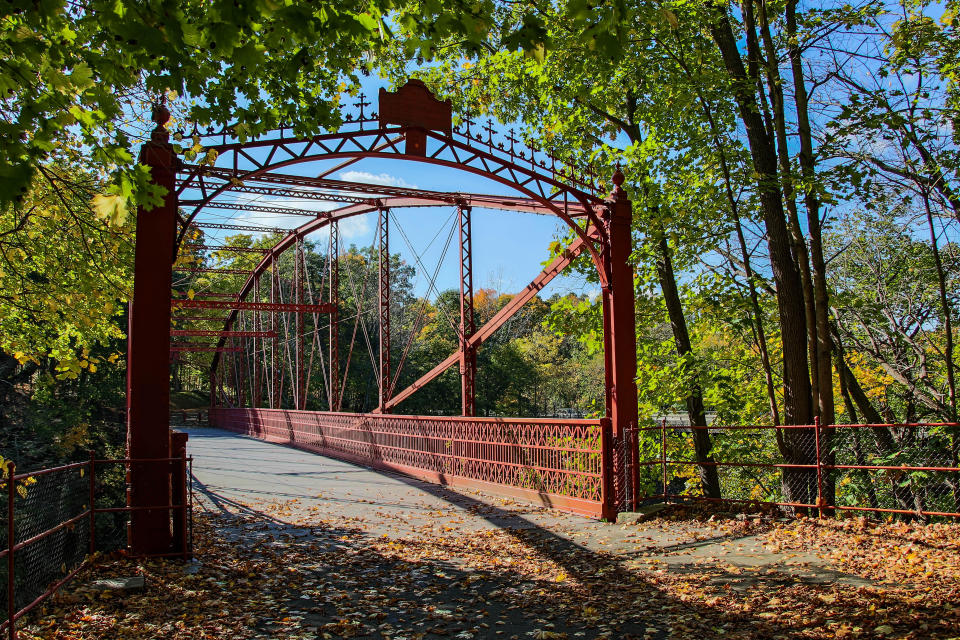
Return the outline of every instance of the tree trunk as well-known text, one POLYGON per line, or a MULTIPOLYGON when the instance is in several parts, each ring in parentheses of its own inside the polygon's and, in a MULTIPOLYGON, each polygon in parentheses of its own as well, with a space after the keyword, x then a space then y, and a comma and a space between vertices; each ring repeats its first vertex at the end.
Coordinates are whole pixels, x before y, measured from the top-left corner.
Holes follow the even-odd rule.
POLYGON ((723 143, 710 105, 702 93, 698 89, 697 94, 706 118, 711 128, 711 133, 717 150, 724 181, 724 190, 736 231, 741 252, 748 293, 751 304, 754 326, 754 337, 760 353, 762 366, 764 371, 768 398, 770 405, 772 424, 780 425, 780 416, 767 346, 762 311, 760 306, 750 257, 740 219, 741 214, 733 190, 731 173, 723 143))
MULTIPOLYGON (((788 50, 791 64, 800 148, 798 158, 804 186, 803 194, 810 240, 810 260, 812 268, 815 322, 816 354, 815 366, 819 383, 814 399, 817 404, 821 425, 831 426, 835 421, 835 402, 833 385, 832 346, 829 325, 829 297, 827 287, 826 266, 823 254, 820 213, 820 202, 816 184, 816 171, 812 133, 808 110, 808 94, 803 71, 802 52, 798 43, 795 0, 788 0, 786 7, 786 19, 788 50)), ((827 428, 821 433, 821 446, 826 464, 835 463, 832 451, 833 429, 827 428)), ((824 499, 832 502, 836 487, 832 480, 824 484, 824 499)))
MULTIPOLYGON (((699 475, 704 496, 711 498, 721 498, 721 493, 717 468, 711 455, 712 445, 707 425, 702 392, 698 379, 699 375, 695 374, 687 390, 687 412, 692 427, 695 453, 699 475)), ((675 341, 677 352, 681 359, 692 356, 693 351, 672 264, 669 245, 665 237, 661 232, 658 244, 657 272, 675 341)))
MULTIPOLYGON (((727 70, 742 122, 745 126, 756 178, 761 210, 766 228, 771 267, 776 287, 784 357, 785 403, 786 423, 795 425, 812 424, 811 388, 808 370, 806 323, 802 283, 792 255, 779 180, 775 147, 763 124, 755 94, 746 75, 726 8, 715 6, 710 28, 727 70)), ((791 429, 783 439, 785 460, 791 464, 816 464, 816 452, 812 429, 791 429)), ((784 492, 788 501, 812 504, 816 498, 816 474, 806 469, 786 469, 783 475, 784 492)))
MULTIPOLYGON (((790 231, 791 242, 802 284, 807 334, 807 349, 809 369, 811 381, 811 397, 815 403, 820 394, 820 369, 818 365, 818 332, 815 296, 808 250, 799 221, 792 167, 789 154, 782 78, 779 71, 777 54, 770 31, 765 5, 761 3, 759 7, 761 33, 766 53, 766 67, 768 88, 773 106, 777 156, 781 174, 781 181, 787 213, 788 227, 790 231)), ((745 9, 745 14, 751 13, 745 9)), ((833 423, 832 417, 828 423, 833 423)), ((821 416, 822 424, 825 419, 821 416)))
MULTIPOLYGON (((929 197, 926 187, 922 187, 922 194, 930 235, 931 247, 937 272, 940 300, 944 321, 943 327, 945 335, 944 358, 947 380, 950 414, 948 418, 950 422, 957 422, 957 409, 953 354, 954 348, 952 326, 952 310, 947 293, 947 285, 933 220, 929 197)), ((954 467, 960 462, 960 435, 957 428, 953 427, 949 432, 951 461, 954 467)), ((947 482, 953 492, 954 511, 960 511, 960 483, 952 474, 948 474, 947 482)))
POLYGON ((957 421, 957 410, 953 355, 954 349, 952 327, 952 308, 948 299, 946 279, 931 210, 928 191, 922 187, 922 194, 929 231, 932 252, 937 275, 941 308, 944 319, 943 329, 945 334, 944 359, 948 389, 949 407, 950 413, 947 417, 949 421, 953 422, 957 421))

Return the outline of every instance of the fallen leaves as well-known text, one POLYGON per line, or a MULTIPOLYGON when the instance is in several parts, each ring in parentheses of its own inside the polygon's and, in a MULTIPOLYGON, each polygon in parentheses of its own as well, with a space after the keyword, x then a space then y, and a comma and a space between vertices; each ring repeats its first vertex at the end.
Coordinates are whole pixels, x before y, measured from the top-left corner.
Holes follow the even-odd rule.
MULTIPOLYGON (((602 533, 606 545, 589 548, 544 526, 484 528, 419 524, 408 534, 373 534, 374 517, 323 517, 287 502, 260 505, 260 516, 251 509, 228 515, 196 514, 197 563, 189 565, 112 556, 89 570, 29 619, 20 637, 33 640, 145 639, 152 638, 223 640, 266 638, 512 639, 797 638, 954 638, 959 635, 960 525, 883 524, 864 520, 833 521, 707 518, 676 513, 631 527, 601 527, 585 538, 593 544, 602 533), (744 539, 776 555, 774 564, 750 566, 709 554, 677 565, 680 556, 705 547, 719 552, 744 539), (147 589, 140 594, 105 597, 84 586, 95 577, 137 574, 146 575, 147 589), (820 555, 823 564, 812 573, 804 562, 790 560, 799 553, 820 555), (295 524, 278 520, 281 513, 296 519, 295 524)), ((434 520, 452 522, 453 513, 437 511, 434 520)), ((531 518, 546 513, 527 510, 531 518)))

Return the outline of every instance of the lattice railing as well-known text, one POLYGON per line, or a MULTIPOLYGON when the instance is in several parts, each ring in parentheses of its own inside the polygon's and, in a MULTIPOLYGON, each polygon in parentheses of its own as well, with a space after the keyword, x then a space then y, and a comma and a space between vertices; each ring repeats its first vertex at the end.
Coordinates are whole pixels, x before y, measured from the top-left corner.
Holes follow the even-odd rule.
POLYGON ((477 418, 359 414, 259 409, 217 408, 210 411, 210 425, 270 441, 283 443, 379 468, 394 470, 434 482, 487 489, 536 500, 553 507, 594 516, 609 515, 613 497, 604 485, 604 464, 609 464, 610 455, 604 455, 604 446, 612 442, 607 420, 477 418))

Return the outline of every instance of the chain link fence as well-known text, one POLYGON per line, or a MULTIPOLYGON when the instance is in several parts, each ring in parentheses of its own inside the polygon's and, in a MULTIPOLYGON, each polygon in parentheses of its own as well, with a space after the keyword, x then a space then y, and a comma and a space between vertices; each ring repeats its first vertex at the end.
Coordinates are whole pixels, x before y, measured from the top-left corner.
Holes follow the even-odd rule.
POLYGON ((89 551, 90 531, 89 486, 86 463, 51 470, 44 474, 22 478, 12 482, 5 482, 2 500, 4 519, 1 532, 6 547, 0 572, 0 596, 7 605, 0 617, 0 622, 6 622, 17 612, 26 608, 50 586, 66 577, 81 564, 89 551), (12 505, 16 527, 10 530, 10 515, 12 505), (16 551, 11 555, 10 547, 16 551))
POLYGON ((662 425, 638 430, 640 496, 680 501, 695 500, 814 509, 824 512, 845 510, 903 514, 912 517, 960 516, 960 465, 958 459, 960 424, 924 423, 916 424, 880 425, 722 426, 698 427, 662 425))
MULTIPOLYGON (((93 460, 17 475, 11 462, 0 477, 0 602, 4 603, 0 616, 0 631, 11 634, 16 621, 76 574, 95 553, 115 551, 126 546, 126 526, 130 510, 125 503, 125 469, 130 460, 93 460)), ((175 495, 169 508, 174 523, 192 508, 192 493, 189 486, 191 474, 187 472, 182 485, 188 488, 180 495, 175 495)), ((171 473, 187 471, 191 462, 190 458, 171 458, 171 473)), ((188 558, 193 542, 189 540, 180 555, 188 558)))

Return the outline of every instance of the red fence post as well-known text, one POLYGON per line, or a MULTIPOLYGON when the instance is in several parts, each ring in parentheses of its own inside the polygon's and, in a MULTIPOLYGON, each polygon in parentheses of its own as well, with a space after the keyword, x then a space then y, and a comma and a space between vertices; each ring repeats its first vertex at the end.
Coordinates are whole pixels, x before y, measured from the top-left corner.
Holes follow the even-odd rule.
POLYGON ((96 549, 95 542, 95 451, 89 450, 89 504, 90 514, 89 537, 89 555, 93 555, 96 549))
POLYGON ((663 497, 665 502, 667 501, 667 481, 666 458, 666 418, 661 420, 661 462, 662 484, 663 497))
POLYGON ((601 519, 611 522, 615 522, 617 508, 615 491, 613 486, 614 472, 614 441, 611 419, 605 417, 600 420, 601 480, 601 519))
POLYGON ((15 599, 15 581, 14 576, 15 566, 14 551, 15 541, 14 506, 16 494, 14 478, 15 470, 15 463, 11 461, 7 463, 8 514, 8 531, 7 576, 8 580, 7 589, 8 628, 9 640, 16 640, 15 619, 16 610, 15 599))
POLYGON ((817 477, 817 498, 818 516, 823 519, 824 511, 823 482, 822 475, 822 459, 820 434, 821 428, 819 416, 815 416, 814 420, 815 434, 816 465, 817 477))
POLYGON ((134 290, 130 308, 128 343, 127 406, 127 457, 142 461, 129 464, 128 507, 160 506, 160 509, 142 509, 131 512, 128 538, 133 553, 148 555, 169 553, 171 538, 169 514, 161 507, 169 503, 170 495, 167 463, 160 461, 169 457, 169 432, 170 344, 172 265, 175 256, 176 219, 178 198, 175 188, 175 176, 179 161, 169 141, 169 135, 164 126, 171 116, 164 107, 156 106, 152 117, 156 125, 149 140, 141 149, 139 162, 150 168, 152 183, 167 190, 161 204, 155 208, 138 207, 134 273, 134 290))
POLYGON ((182 553, 185 557, 188 552, 187 546, 186 479, 186 446, 189 434, 181 432, 170 432, 170 443, 171 457, 179 460, 170 460, 171 480, 171 511, 173 527, 173 551, 182 553))

